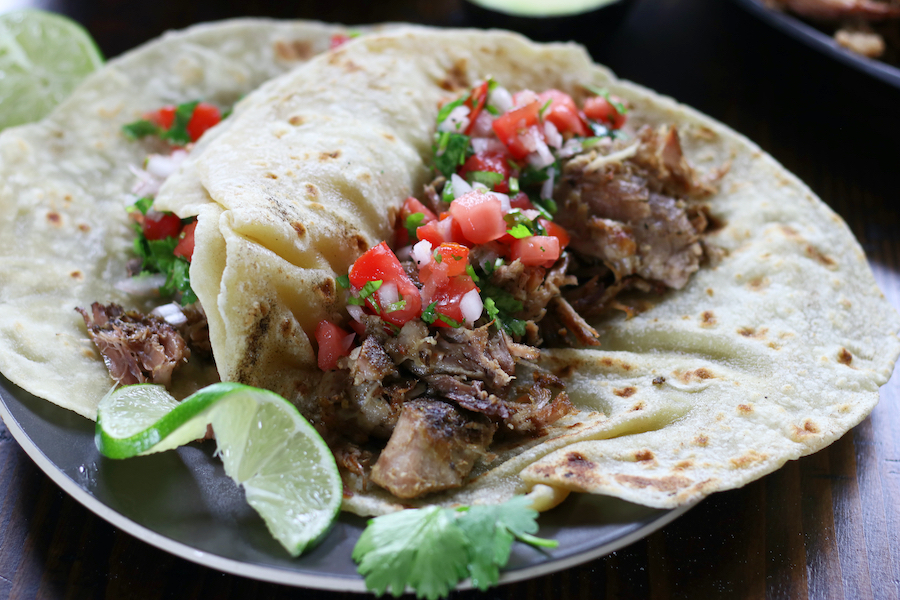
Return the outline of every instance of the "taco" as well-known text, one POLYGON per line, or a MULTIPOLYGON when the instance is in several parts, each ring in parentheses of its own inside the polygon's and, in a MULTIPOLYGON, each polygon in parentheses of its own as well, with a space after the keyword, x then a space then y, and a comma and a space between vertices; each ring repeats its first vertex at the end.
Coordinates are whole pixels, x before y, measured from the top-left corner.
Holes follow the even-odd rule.
MULTIPOLYGON (((0 290, 0 370, 9 380, 31 392, 93 420, 98 402, 112 384, 105 364, 85 334, 84 323, 74 309, 98 299, 149 312, 157 302, 116 288, 127 277, 127 263, 134 258, 132 221, 125 210, 139 169, 153 149, 122 136, 122 124, 139 119, 147 110, 200 98, 225 110, 268 79, 285 72, 330 47, 333 37, 351 33, 346 27, 312 22, 245 19, 199 26, 166 35, 112 61, 91 76, 43 121, 5 131, 0 136, 0 213, 0 290)), ((175 384, 187 391, 217 376, 201 365, 190 364, 175 384)))
MULTIPOLYGON (((264 85, 240 103, 234 115, 202 137, 154 198, 153 208, 195 223, 189 282, 208 320, 210 345, 221 378, 269 388, 295 401, 332 444, 345 471, 345 510, 371 515, 422 504, 500 502, 517 493, 540 490, 545 508, 571 490, 607 494, 659 508, 686 504, 718 490, 738 487, 836 439, 868 414, 899 353, 896 315, 880 294, 857 243, 843 222, 804 186, 752 143, 707 117, 614 76, 573 45, 539 45, 505 32, 410 30, 362 37, 264 85), (510 227, 489 240, 463 227, 494 218, 480 212, 431 221, 425 210, 456 194, 467 206, 511 202, 499 218, 510 227), (390 260, 385 240, 397 241, 397 224, 419 214, 408 234, 429 241, 423 226, 437 230, 426 251, 409 249, 418 273, 390 260), (475 273, 448 273, 426 294, 429 280, 463 253, 446 241, 481 257, 490 243, 507 269, 491 270, 486 261, 467 261, 475 273), (376 466, 393 442, 406 455, 438 454, 424 462, 446 468, 434 476, 418 469, 407 486, 405 462, 376 466), (534 238, 557 245, 558 255, 527 265, 518 242, 534 238), (537 287, 507 285, 495 277, 526 265, 540 275, 537 287), (355 321, 362 344, 350 352, 337 328, 355 321), (478 316, 459 305, 474 288, 482 306, 478 316), (526 194, 513 214, 510 188, 515 178, 526 194), (466 286, 441 304, 441 286, 450 281, 466 286), (559 269, 557 282, 546 283, 567 255, 581 270, 559 269), (612 205, 615 214, 594 211, 597 197, 612 205), (417 485, 444 477, 449 466, 452 485, 417 485), (506 161, 492 164, 484 156, 492 146, 506 161), (369 276, 360 264, 380 256, 369 276), (511 113, 511 130, 495 124, 511 113), (445 364, 458 348, 455 370, 445 364), (464 230, 455 240, 452 219, 464 230), (448 169, 436 181, 434 166, 448 169)), ((101 366, 82 330, 79 347, 101 366)), ((72 276, 66 265, 46 281, 72 276)), ((96 294, 82 303, 111 301, 96 294)))

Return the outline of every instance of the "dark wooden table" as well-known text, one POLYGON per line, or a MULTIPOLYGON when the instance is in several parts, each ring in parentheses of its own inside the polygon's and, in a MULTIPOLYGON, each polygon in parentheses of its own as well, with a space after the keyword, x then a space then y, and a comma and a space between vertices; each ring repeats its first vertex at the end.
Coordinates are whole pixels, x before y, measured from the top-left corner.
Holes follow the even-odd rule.
MULTIPOLYGON (((527 598, 899 598, 900 592, 900 380, 897 375, 882 389, 880 405, 863 423, 821 453, 790 463, 775 473, 738 490, 716 494, 661 531, 611 555, 559 573, 495 589, 485 594, 461 592, 454 597, 527 598)), ((638 0, 614 35, 590 41, 593 55, 621 75, 693 105, 750 137, 804 180, 849 223, 865 249, 883 291, 894 306, 900 308, 900 184, 900 116, 900 92, 831 61, 766 26, 725 0, 638 0)), ((172 556, 110 526, 63 493, 34 464, 0 424, 0 598, 308 598, 329 600, 352 595, 290 588, 227 575, 172 556)), ((452 1, 251 3, 202 1, 164 8, 159 2, 105 0, 94 3, 60 0, 35 4, 64 12, 85 23, 110 57, 171 27, 242 14, 323 19, 351 23, 404 20, 441 24, 460 24, 459 4, 452 1)))

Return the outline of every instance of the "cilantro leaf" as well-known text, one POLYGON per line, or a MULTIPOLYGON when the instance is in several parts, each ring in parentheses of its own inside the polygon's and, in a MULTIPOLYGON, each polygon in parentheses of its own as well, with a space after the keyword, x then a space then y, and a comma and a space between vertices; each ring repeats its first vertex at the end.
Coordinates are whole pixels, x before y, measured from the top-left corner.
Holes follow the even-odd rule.
POLYGON ((414 241, 417 240, 417 229, 424 223, 425 215, 424 213, 413 213, 406 217, 404 223, 404 227, 407 229, 410 241, 414 241))
POLYGON ((153 198, 148 196, 146 196, 139 199, 133 204, 131 209, 139 210, 145 216, 152 206, 153 198))
POLYGON ((470 559, 469 568, 473 585, 482 591, 499 582, 499 569, 508 563, 513 540, 518 539, 537 545, 548 547, 557 547, 559 542, 536 538, 531 535, 537 532, 538 528, 536 520, 538 512, 530 508, 529 501, 525 496, 518 496, 500 505, 481 505, 469 507, 457 523, 470 542, 470 559))
POLYGON ((122 126, 122 130, 125 136, 130 140, 135 140, 140 139, 149 135, 158 135, 161 130, 159 126, 148 120, 142 119, 122 126))
POLYGON ((532 230, 529 230, 527 226, 523 224, 517 224, 506 232, 514 238, 519 239, 527 238, 533 235, 532 230))
POLYGON ((337 283, 344 289, 349 289, 351 286, 349 279, 349 275, 347 273, 336 278, 337 283))
POLYGON ((420 509, 410 509, 371 519, 353 550, 352 556, 369 589, 380 595, 389 590, 395 597, 403 593, 407 585, 415 589, 417 597, 434 600, 445 595, 462 579, 469 576, 475 586, 483 591, 499 581, 499 570, 507 564, 513 542, 517 539, 539 547, 554 548, 559 543, 535 537, 537 512, 530 508, 528 498, 519 495, 500 505, 451 508, 432 507, 420 509))
POLYGON ((460 133, 445 132, 436 134, 437 140, 437 144, 435 152, 434 165, 446 178, 450 179, 458 167, 464 164, 469 151, 469 136, 460 133))
POLYGON ((465 95, 449 103, 444 105, 439 111, 436 121, 437 125, 440 125, 450 114, 456 107, 460 106, 467 100, 469 96, 465 95))
POLYGON ((504 178, 503 174, 491 171, 471 171, 466 174, 467 181, 472 182, 477 182, 487 186, 490 190, 494 189, 496 185, 502 182, 504 178))
POLYGON ((178 105, 175 111, 173 123, 169 129, 158 134, 160 138, 171 142, 176 145, 186 145, 192 141, 191 137, 187 130, 187 126, 190 121, 196 107, 199 103, 198 100, 178 105))
POLYGON ((371 519, 352 552, 352 557, 359 565, 358 570, 364 577, 368 588, 380 595, 388 590, 398 598, 408 585, 415 589, 418 597, 434 600, 446 595, 467 573, 468 556, 467 547, 469 541, 457 526, 454 511, 437 507, 405 510, 371 519))
POLYGON ((455 199, 453 189, 452 182, 449 178, 445 183, 442 192, 441 197, 442 201, 449 204, 455 199))

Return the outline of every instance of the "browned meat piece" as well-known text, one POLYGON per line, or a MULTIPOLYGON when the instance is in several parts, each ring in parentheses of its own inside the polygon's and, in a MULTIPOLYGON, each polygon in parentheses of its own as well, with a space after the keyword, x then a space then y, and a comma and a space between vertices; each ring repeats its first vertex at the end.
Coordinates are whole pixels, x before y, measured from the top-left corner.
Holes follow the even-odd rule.
POLYGON ((849 18, 858 18, 870 21, 878 21, 890 18, 900 17, 900 6, 874 0, 769 0, 776 5, 779 5, 800 15, 814 20, 833 21, 843 20, 849 18))
POLYGON ((553 303, 553 308, 556 315, 569 332, 574 336, 580 345, 589 346, 599 346, 600 344, 597 331, 586 322, 563 297, 557 297, 553 303))
POLYGON ((209 333, 208 321, 204 311, 199 303, 195 303, 181 308, 182 312, 187 319, 186 323, 179 326, 178 330, 181 335, 193 352, 196 351, 202 356, 209 358, 213 357, 209 333))
MULTIPOLYGON (((698 176, 684 156, 676 127, 662 126, 656 129, 645 126, 637 132, 641 142, 635 155, 630 160, 649 174, 650 190, 672 196, 699 198, 706 197, 716 192, 716 188, 707 180, 698 176)), ((724 174, 715 173, 716 178, 724 174)))
POLYGON ((429 493, 461 486, 478 459, 484 457, 497 427, 484 418, 466 415, 460 410, 444 402, 428 399, 412 400, 405 404, 394 432, 371 472, 371 480, 401 498, 413 498, 429 493))
POLYGON ((514 410, 514 414, 504 422, 504 426, 501 430, 505 432, 511 432, 522 435, 540 436, 545 434, 545 429, 564 416, 576 411, 564 390, 564 383, 553 375, 541 370, 535 370, 533 374, 533 385, 524 387, 524 394, 515 402, 510 402, 510 407, 514 410), (553 389, 558 391, 554 399, 553 389))
POLYGON ((101 353, 113 379, 123 385, 149 382, 166 386, 170 384, 173 370, 190 356, 190 352, 180 334, 169 324, 161 318, 143 315, 135 311, 126 311, 117 304, 102 305, 96 302, 91 305, 91 314, 80 307, 76 309, 84 319, 89 335, 101 353))
POLYGON ((520 319, 538 321, 544 316, 548 305, 552 299, 559 296, 561 287, 577 284, 577 278, 566 274, 569 263, 569 254, 563 253, 559 260, 548 270, 538 266, 525 266, 519 260, 503 265, 495 270, 491 275, 490 283, 508 292, 524 306, 515 316, 520 319))
POLYGON ((505 402, 493 394, 490 394, 484 390, 483 382, 477 380, 467 383, 458 378, 447 375, 434 375, 426 378, 429 394, 451 400, 463 408, 475 412, 484 414, 490 417, 501 419, 508 419, 511 413, 505 402))

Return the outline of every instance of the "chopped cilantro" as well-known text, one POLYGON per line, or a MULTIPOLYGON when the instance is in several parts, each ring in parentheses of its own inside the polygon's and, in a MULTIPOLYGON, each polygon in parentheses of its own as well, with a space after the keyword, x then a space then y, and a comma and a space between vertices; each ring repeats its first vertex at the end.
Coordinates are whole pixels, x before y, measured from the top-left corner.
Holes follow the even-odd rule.
POLYGON ((551 198, 540 199, 534 198, 530 198, 536 210, 540 212, 543 217, 549 220, 553 220, 553 214, 557 212, 558 208, 557 203, 551 198))
POLYGON ((191 142, 191 137, 187 130, 187 126, 190 121, 194 111, 200 101, 193 101, 187 103, 179 104, 176 108, 172 125, 169 129, 160 133, 160 138, 171 142, 176 145, 185 145, 191 142))
POLYGON ((550 106, 554 100, 550 97, 545 103, 539 110, 539 117, 542 121, 544 116, 544 115, 547 110, 550 106))
POLYGON ((529 237, 533 235, 532 231, 528 229, 528 227, 522 224, 517 224, 506 232, 516 239, 521 239, 529 237))
MULTIPOLYGON (((346 301, 350 304, 359 306, 363 306, 366 304, 366 300, 376 291, 380 288, 383 283, 383 280, 375 280, 373 281, 368 281, 360 291, 358 297, 352 296, 346 301)), ((380 310, 377 302, 371 301, 370 304, 376 312, 380 312, 380 310)))
POLYGON ((466 95, 455 100, 449 103, 444 105, 439 111, 436 122, 438 126, 445 121, 452 111, 459 106, 460 106, 470 97, 466 95))
POLYGON ((469 151, 469 136, 457 133, 444 132, 437 134, 437 147, 434 160, 435 167, 446 177, 450 179, 458 167, 464 164, 469 151))
POLYGON ((470 263, 466 268, 467 273, 472 279, 476 283, 480 281, 480 279, 476 273, 473 266, 470 263))
POLYGON ((433 258, 435 262, 439 264, 441 263, 443 259, 441 255, 438 251, 437 248, 433 253, 433 258))
POLYGON ((526 189, 542 183, 549 178, 549 174, 546 168, 542 169, 537 169, 529 165, 521 172, 519 183, 520 188, 526 189))
POLYGON ((442 192, 441 198, 443 202, 450 203, 454 200, 454 193, 452 183, 452 181, 448 179, 445 183, 442 192))
POLYGON ((485 310, 489 318, 495 321, 505 329, 510 334, 521 337, 525 334, 525 321, 518 319, 511 316, 523 309, 523 304, 517 300, 508 291, 487 283, 480 286, 485 310))
POLYGON ((455 320, 445 315, 440 313, 436 313, 438 318, 439 319, 446 324, 454 328, 459 328, 462 323, 455 320))
POLYGON ((491 115, 496 116, 500 116, 501 112, 498 108, 490 104, 485 104, 484 109, 488 111, 491 115))
POLYGON ((494 189, 496 185, 502 182, 504 178, 503 174, 491 171, 469 171, 466 176, 467 181, 472 182, 477 182, 487 186, 490 190, 494 189))
POLYGON ((417 240, 417 229, 423 224, 425 217, 425 213, 412 213, 404 220, 404 225, 408 232, 410 240, 413 241, 417 240))
POLYGON ((598 87, 591 85, 585 85, 584 87, 596 95, 601 96, 611 104, 619 114, 623 115, 627 114, 628 110, 624 103, 620 101, 614 100, 607 89, 598 87))
POLYGON ((420 318, 424 321, 429 324, 433 324, 437 317, 435 311, 436 306, 438 302, 433 302, 424 309, 420 318))
POLYGON ((337 283, 344 289, 349 289, 351 285, 350 283, 348 274, 344 274, 336 278, 337 283))
POLYGON ((127 139, 134 140, 140 139, 149 135, 157 135, 161 132, 161 128, 153 122, 145 119, 142 119, 122 126, 122 130, 127 139))
POLYGON ((384 313, 389 313, 397 311, 405 308, 406 304, 406 300, 401 299, 396 302, 388 304, 384 309, 384 313))
POLYGON ((166 275, 166 281, 160 288, 161 293, 169 295, 178 292, 182 293, 181 303, 186 306, 198 300, 190 285, 189 268, 190 264, 185 258, 174 256, 174 249, 181 240, 171 237, 160 240, 148 240, 140 230, 140 225, 135 225, 139 235, 134 239, 134 249, 136 253, 142 260, 142 273, 161 273, 166 275))
POLYGON ((152 206, 153 202, 153 197, 146 196, 137 200, 133 205, 132 209, 140 210, 141 214, 146 215, 152 206))
POLYGON ((352 552, 352 559, 358 563, 358 570, 364 577, 368 588, 380 596, 388 591, 398 598, 409 585, 419 598, 434 600, 447 595, 458 582, 468 576, 476 587, 483 591, 499 581, 499 570, 508 563, 512 544, 516 539, 538 547, 555 548, 558 542, 535 537, 537 512, 531 509, 526 497, 518 496, 500 505, 451 508, 430 507, 421 509, 408 509, 371 519, 352 552))
POLYGON ((520 190, 519 186, 519 182, 518 178, 514 177, 510 177, 508 185, 509 185, 509 191, 510 195, 518 194, 520 190))

